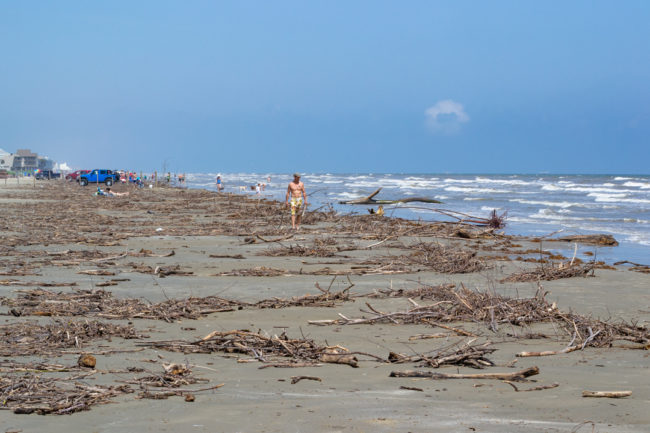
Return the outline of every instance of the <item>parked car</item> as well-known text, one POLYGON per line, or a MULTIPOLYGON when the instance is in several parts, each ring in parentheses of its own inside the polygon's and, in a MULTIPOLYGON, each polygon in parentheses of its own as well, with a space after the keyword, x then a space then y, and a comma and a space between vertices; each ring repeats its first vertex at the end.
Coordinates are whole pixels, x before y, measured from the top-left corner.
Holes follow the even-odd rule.
POLYGON ((102 169, 95 169, 87 173, 79 175, 79 181, 80 185, 85 186, 91 183, 103 183, 107 186, 111 186, 114 183, 119 181, 119 174, 114 173, 110 170, 102 169))
POLYGON ((42 170, 35 174, 35 178, 38 180, 49 179, 54 179, 59 178, 61 177, 61 173, 54 173, 53 171, 49 170, 42 170))
POLYGON ((75 180, 78 181, 81 174, 86 174, 90 172, 90 170, 77 170, 73 172, 66 175, 65 179, 71 181, 71 180, 75 180))

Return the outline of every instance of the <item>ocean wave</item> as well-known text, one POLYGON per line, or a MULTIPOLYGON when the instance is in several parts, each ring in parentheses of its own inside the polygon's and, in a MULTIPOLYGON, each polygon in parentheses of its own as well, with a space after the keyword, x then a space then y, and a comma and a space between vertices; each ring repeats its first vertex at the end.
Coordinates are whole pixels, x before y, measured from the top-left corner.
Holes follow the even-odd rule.
POLYGON ((638 191, 626 189, 606 188, 594 186, 595 187, 575 187, 565 188, 566 191, 577 192, 592 192, 613 193, 638 193, 638 191))
POLYGON ((616 177, 613 179, 619 181, 626 180, 630 180, 633 178, 627 177, 616 177))
POLYGON ((449 192, 472 193, 481 193, 500 194, 504 194, 509 193, 512 191, 504 190, 499 190, 488 188, 470 188, 450 186, 443 189, 449 192))
POLYGON ((629 181, 624 183, 623 182, 623 186, 632 187, 637 187, 643 189, 650 189, 650 183, 629 181))
POLYGON ((561 221, 609 221, 611 220, 601 218, 593 217, 589 217, 567 216, 567 215, 554 210, 552 209, 545 208, 537 210, 537 213, 528 215, 530 218, 534 218, 549 219, 561 221))
POLYGON ((585 204, 576 202, 568 202, 566 201, 562 202, 542 201, 519 199, 510 199, 509 202, 515 202, 523 204, 527 204, 545 206, 558 207, 562 208, 575 207, 585 207, 585 204))
POLYGON ((336 198, 340 200, 352 200, 362 198, 366 196, 368 196, 355 192, 337 192, 330 195, 332 195, 336 198))
POLYGON ((532 185, 537 183, 536 181, 528 182, 521 180, 492 179, 481 177, 476 177, 475 179, 477 182, 484 183, 500 184, 507 185, 532 185))
POLYGON ((625 240, 631 243, 633 243, 645 246, 650 246, 650 236, 645 235, 633 234, 628 236, 627 236, 625 240))
MULTIPOLYGON (((600 198, 605 199, 619 199, 624 198, 628 195, 625 193, 617 193, 619 192, 611 193, 592 192, 586 195, 589 197, 595 197, 597 201, 601 201, 600 198)), ((606 200, 601 200, 604 201, 608 201, 606 200)))
POLYGON ((476 183, 476 181, 475 180, 463 179, 459 179, 447 178, 443 180, 443 182, 448 183, 461 183, 465 184, 476 183))
POLYGON ((589 194, 589 196, 595 197, 595 202, 607 202, 605 203, 611 202, 622 203, 645 204, 650 204, 650 199, 632 198, 627 198, 627 194, 589 194))

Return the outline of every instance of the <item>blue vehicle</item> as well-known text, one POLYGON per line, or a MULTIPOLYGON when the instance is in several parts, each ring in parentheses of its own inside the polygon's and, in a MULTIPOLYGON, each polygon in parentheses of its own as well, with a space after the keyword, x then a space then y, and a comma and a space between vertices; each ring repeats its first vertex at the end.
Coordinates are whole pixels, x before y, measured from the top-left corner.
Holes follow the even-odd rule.
POLYGON ((99 169, 95 169, 87 173, 79 176, 79 181, 80 185, 85 186, 91 183, 102 183, 106 185, 106 186, 110 186, 119 181, 119 174, 112 171, 113 170, 99 169))

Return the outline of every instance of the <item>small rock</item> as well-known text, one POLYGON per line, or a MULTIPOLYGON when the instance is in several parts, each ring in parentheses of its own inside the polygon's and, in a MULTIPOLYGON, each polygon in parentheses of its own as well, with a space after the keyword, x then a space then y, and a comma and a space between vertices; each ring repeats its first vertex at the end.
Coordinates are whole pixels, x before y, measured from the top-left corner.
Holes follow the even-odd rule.
POLYGON ((188 402, 194 402, 195 400, 195 396, 192 394, 186 394, 185 397, 185 401, 188 402))
POLYGON ((85 355, 81 355, 78 359, 78 365, 82 367, 91 368, 95 368, 96 364, 96 359, 93 355, 83 354, 85 355))

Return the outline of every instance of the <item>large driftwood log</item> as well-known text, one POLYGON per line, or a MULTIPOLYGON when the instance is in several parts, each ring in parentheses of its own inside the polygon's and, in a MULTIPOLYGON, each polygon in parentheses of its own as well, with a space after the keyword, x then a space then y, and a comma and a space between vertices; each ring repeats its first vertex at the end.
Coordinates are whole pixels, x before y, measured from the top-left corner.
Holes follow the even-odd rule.
POLYGON ((394 200, 377 200, 373 198, 380 192, 382 188, 378 188, 378 189, 368 196, 367 197, 339 202, 341 204, 349 204, 372 205, 382 205, 387 204, 406 203, 413 202, 436 203, 441 203, 443 202, 434 199, 422 197, 411 197, 394 200))
POLYGON ((489 373, 467 374, 452 374, 438 373, 426 371, 416 371, 412 370, 400 371, 392 371, 388 377, 415 377, 437 379, 487 379, 506 380, 510 381, 517 380, 521 380, 527 377, 539 374, 539 368, 535 366, 512 373, 489 373))

